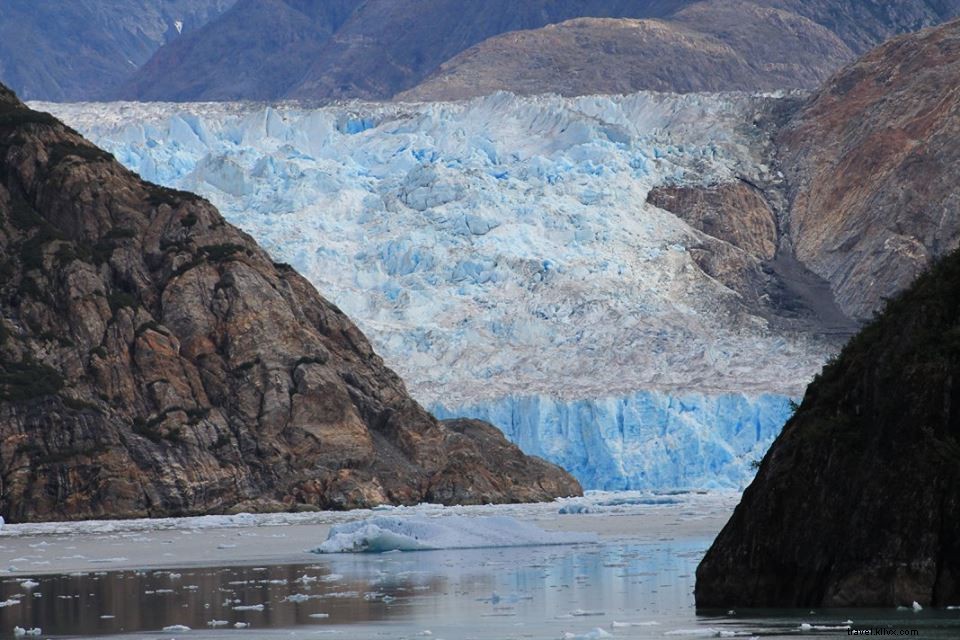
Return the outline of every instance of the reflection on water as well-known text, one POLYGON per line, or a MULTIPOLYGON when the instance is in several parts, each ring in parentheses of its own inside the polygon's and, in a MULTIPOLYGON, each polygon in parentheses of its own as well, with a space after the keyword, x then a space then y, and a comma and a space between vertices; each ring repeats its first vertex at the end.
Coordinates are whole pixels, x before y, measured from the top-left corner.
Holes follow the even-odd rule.
MULTIPOLYGON (((0 635, 10 634, 14 626, 43 628, 43 634, 79 637, 157 632, 174 625, 190 626, 189 638, 238 637, 238 624, 248 637, 318 637, 329 634, 347 638, 429 637, 451 640, 506 638, 602 638, 606 632, 617 638, 690 637, 701 635, 742 635, 847 637, 846 620, 865 626, 885 622, 901 628, 921 628, 923 638, 960 638, 960 611, 933 612, 750 612, 696 617, 692 597, 695 567, 710 541, 664 541, 654 544, 624 544, 330 556, 319 556, 314 564, 145 571, 121 571, 5 580, 0 586, 0 635)), ((164 639, 176 635, 173 629, 163 634, 164 639)))

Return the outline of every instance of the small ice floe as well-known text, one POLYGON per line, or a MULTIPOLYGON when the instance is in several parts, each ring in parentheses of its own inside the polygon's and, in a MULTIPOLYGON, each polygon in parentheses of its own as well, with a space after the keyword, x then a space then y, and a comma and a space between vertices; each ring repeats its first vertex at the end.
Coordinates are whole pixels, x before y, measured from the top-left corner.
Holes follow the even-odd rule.
POLYGON ((16 599, 11 598, 0 602, 0 608, 2 608, 20 604, 20 601, 16 599))
POLYGON ((114 619, 115 617, 114 615, 110 614, 104 614, 99 616, 100 619, 105 620, 114 619))
POLYGON ((324 582, 334 582, 343 579, 344 577, 342 574, 332 573, 324 576, 320 579, 324 582))
POLYGON ((582 634, 575 634, 571 632, 564 632, 561 638, 564 640, 598 640, 604 638, 610 638, 614 636, 600 627, 598 627, 582 634))
POLYGON ((179 632, 190 631, 191 628, 184 625, 176 624, 174 625, 170 625, 163 628, 162 631, 167 632, 179 632))
POLYGON ((233 610, 238 611, 263 611, 266 605, 263 604, 257 604, 253 605, 236 605, 232 607, 233 610))
POLYGON ((29 590, 39 586, 40 583, 29 578, 19 580, 19 584, 24 588, 29 590))
POLYGON ((419 516, 375 516, 364 520, 336 525, 332 527, 326 541, 312 551, 316 553, 348 553, 428 550, 577 544, 582 543, 596 543, 599 538, 594 534, 559 532, 547 532, 533 525, 508 516, 489 516, 471 517, 454 515, 435 518, 419 516))
POLYGON ((576 617, 584 617, 601 616, 605 615, 605 612, 599 611, 593 611, 578 609, 576 609, 572 611, 571 610, 570 615, 576 617))
POLYGON ((659 625, 659 622, 653 621, 625 622, 612 621, 611 628, 621 628, 640 627, 655 626, 659 625))
POLYGON ((235 544, 230 544, 222 543, 217 545, 217 549, 223 550, 228 549, 233 549, 237 547, 237 545, 235 544))
POLYGON ((318 581, 317 577, 304 574, 303 576, 293 581, 296 583, 306 585, 318 581))
POLYGON ((424 636, 431 636, 433 635, 432 631, 428 630, 423 630, 417 635, 424 636))
POLYGON ((912 606, 912 610, 916 612, 920 611, 924 608, 916 601, 913 601, 912 606))
POLYGON ((296 593, 286 596, 282 601, 289 602, 298 603, 303 602, 319 597, 319 596, 296 593))
POLYGON ((960 605, 949 605, 945 608, 948 610, 960 610, 960 605))
POLYGON ((595 513, 596 509, 586 504, 573 502, 563 505, 558 511, 559 514, 584 514, 595 513))
POLYGON ((669 636, 684 636, 707 637, 719 637, 721 632, 719 630, 711 628, 696 628, 694 629, 679 629, 666 632, 664 635, 669 636))
POLYGON ((219 620, 215 619, 209 621, 206 623, 208 627, 214 628, 228 625, 230 623, 225 620, 219 620))
POLYGON ((244 622, 235 622, 233 626, 238 629, 246 628, 250 627, 250 623, 244 622))
POLYGON ((326 613, 316 613, 312 614, 309 614, 308 617, 316 619, 325 619, 330 617, 330 614, 326 613))
POLYGON ((15 626, 13 630, 14 636, 18 637, 29 636, 39 636, 42 634, 42 630, 40 627, 27 629, 17 626, 15 626))

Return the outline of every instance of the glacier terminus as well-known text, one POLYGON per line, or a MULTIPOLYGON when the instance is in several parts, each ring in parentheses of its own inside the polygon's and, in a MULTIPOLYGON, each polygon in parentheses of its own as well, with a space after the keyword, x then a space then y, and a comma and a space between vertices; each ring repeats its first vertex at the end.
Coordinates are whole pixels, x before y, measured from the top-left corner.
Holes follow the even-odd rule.
POLYGON ((328 105, 231 103, 92 103, 31 105, 55 114, 149 181, 201 193, 280 261, 290 263, 359 324, 389 365, 406 380, 414 397, 441 417, 468 416, 490 420, 526 451, 562 465, 590 489, 743 488, 790 413, 791 405, 831 352, 830 345, 813 335, 781 328, 742 304, 737 293, 700 270, 692 255, 703 235, 672 213, 646 203, 650 189, 663 185, 708 185, 737 179, 776 180, 763 158, 760 135, 749 127, 752 112, 779 96, 638 93, 626 96, 522 97, 502 93, 456 103, 337 103, 328 105))

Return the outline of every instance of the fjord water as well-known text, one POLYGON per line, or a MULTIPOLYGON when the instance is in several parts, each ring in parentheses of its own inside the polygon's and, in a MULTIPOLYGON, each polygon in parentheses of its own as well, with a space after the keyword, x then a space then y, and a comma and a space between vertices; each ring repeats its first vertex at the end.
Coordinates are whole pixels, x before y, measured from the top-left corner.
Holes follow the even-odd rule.
POLYGON ((11 526, 0 531, 0 560, 9 576, 0 583, 0 633, 40 627, 44 637, 283 638, 430 638, 490 640, 511 638, 558 639, 698 637, 706 636, 845 637, 850 623, 859 628, 890 625, 898 629, 918 629, 923 638, 947 638, 960 636, 960 611, 907 610, 714 612, 697 616, 693 599, 694 575, 697 564, 734 503, 730 496, 695 494, 648 496, 601 493, 551 504, 445 508, 431 505, 391 511, 440 519, 453 513, 465 517, 505 513, 549 530, 572 531, 597 530, 602 534, 598 544, 457 549, 432 551, 322 555, 306 553, 310 541, 319 544, 329 523, 370 516, 362 513, 258 516, 213 522, 205 519, 171 519, 149 522, 11 526), (253 563, 245 554, 245 541, 274 554, 276 561, 253 563), (52 573, 65 566, 70 572, 52 573))

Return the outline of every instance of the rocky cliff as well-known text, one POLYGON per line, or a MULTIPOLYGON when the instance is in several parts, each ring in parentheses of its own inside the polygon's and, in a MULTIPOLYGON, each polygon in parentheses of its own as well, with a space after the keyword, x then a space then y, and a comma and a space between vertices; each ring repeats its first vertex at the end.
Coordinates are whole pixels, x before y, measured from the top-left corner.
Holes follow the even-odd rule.
POLYGON ((48 114, 29 110, 4 88, 0 90, 0 396, 0 512, 8 521, 173 515, 253 509, 339 508, 424 501, 465 503, 540 500, 581 491, 570 475, 540 460, 526 457, 492 428, 475 422, 439 423, 408 396, 400 379, 385 366, 356 327, 288 266, 274 263, 249 237, 225 222, 211 204, 192 194, 165 189, 143 181, 48 114))
POLYGON ((960 20, 935 29, 897 38, 873 51, 831 79, 779 133, 780 162, 790 185, 791 204, 787 225, 797 257, 830 283, 838 302, 847 314, 864 321, 887 298, 906 287, 934 258, 956 248, 960 235, 960 196, 956 188, 956 168, 960 159, 960 94, 952 88, 960 71, 960 20))
POLYGON ((926 605, 956 605, 960 598, 960 344, 960 253, 955 252, 934 266, 859 333, 810 385, 800 406, 762 462, 756 478, 697 570, 697 607, 820 607, 926 605))
POLYGON ((755 480, 698 569, 696 595, 698 607, 838 606, 955 605, 960 597, 960 390, 957 383, 960 372, 960 252, 947 253, 957 245, 958 206, 956 188, 958 105, 954 84, 960 53, 960 23, 893 40, 841 72, 794 116, 778 136, 791 205, 784 223, 799 257, 829 280, 840 306, 859 319, 883 308, 809 386, 802 404, 765 457, 755 480), (898 295, 919 272, 917 282, 898 295))

